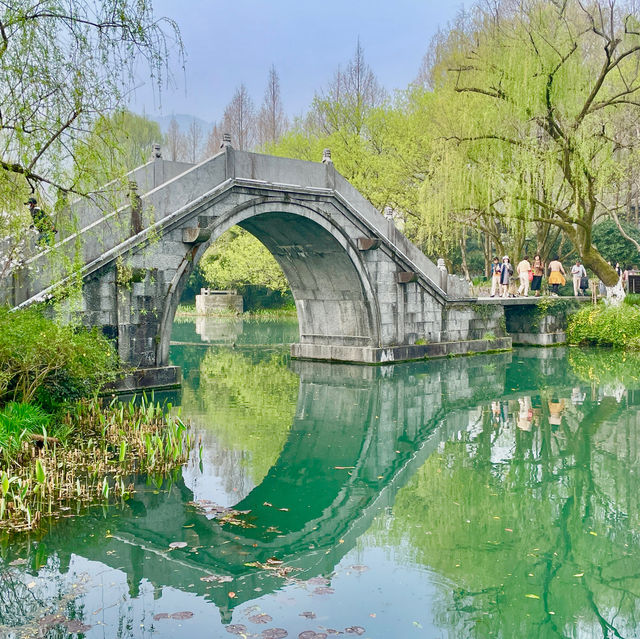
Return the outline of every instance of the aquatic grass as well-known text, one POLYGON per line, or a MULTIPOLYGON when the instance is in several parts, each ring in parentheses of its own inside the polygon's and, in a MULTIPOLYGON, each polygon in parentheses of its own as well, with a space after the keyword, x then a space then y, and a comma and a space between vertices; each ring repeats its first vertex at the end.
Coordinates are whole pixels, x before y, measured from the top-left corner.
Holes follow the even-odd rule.
POLYGON ((0 528, 16 531, 34 529, 44 517, 60 517, 83 504, 127 498, 133 490, 132 478, 137 474, 144 473, 161 477, 185 462, 193 445, 192 435, 179 416, 170 415, 171 405, 162 406, 143 396, 139 402, 134 399, 124 405, 115 399, 105 408, 96 400, 82 402, 62 418, 63 427, 74 433, 65 446, 59 439, 45 438, 36 445, 28 439, 21 440, 19 449, 0 471, 0 528))

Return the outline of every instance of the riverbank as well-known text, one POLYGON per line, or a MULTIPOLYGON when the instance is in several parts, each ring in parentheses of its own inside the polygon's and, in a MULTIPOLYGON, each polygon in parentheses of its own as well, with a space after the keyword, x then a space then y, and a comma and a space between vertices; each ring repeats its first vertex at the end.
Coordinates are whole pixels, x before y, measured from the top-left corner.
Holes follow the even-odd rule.
POLYGON ((567 339, 570 344, 583 345, 608 346, 620 349, 640 351, 640 296, 628 295, 622 305, 615 307, 601 302, 596 305, 584 308, 569 317, 567 331, 567 339))
MULTIPOLYGON (((113 400, 104 407, 98 399, 80 401, 55 418, 58 422, 54 430, 57 436, 49 436, 43 422, 33 422, 32 428, 19 430, 19 420, 13 420, 13 427, 0 424, 0 435, 4 436, 2 471, 0 475, 0 530, 21 531, 35 529, 45 518, 55 519, 77 515, 87 505, 98 502, 107 503, 128 499, 132 494, 134 476, 141 474, 156 476, 160 480, 185 462, 194 443, 188 428, 181 419, 170 414, 170 406, 164 407, 143 396, 139 401, 133 400, 125 404, 113 400)), ((12 408, 26 412, 27 405, 10 404, 5 409, 5 415, 12 408)))
POLYGON ((12 312, 0 307, 0 530, 20 531, 35 529, 44 518, 66 517, 92 502, 129 498, 133 476, 140 473, 164 475, 183 464, 193 444, 187 427, 179 418, 172 416, 170 406, 163 407, 146 398, 126 404, 97 398, 98 393, 121 374, 123 368, 112 343, 100 332, 60 323, 45 317, 44 310, 33 308, 12 312))

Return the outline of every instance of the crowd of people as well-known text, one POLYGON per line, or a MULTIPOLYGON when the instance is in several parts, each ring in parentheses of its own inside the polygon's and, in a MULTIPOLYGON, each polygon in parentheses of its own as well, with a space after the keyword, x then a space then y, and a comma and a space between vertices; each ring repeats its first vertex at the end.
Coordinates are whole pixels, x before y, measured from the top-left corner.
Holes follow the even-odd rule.
MULTIPOLYGON (((565 285, 570 274, 573 285, 573 292, 574 296, 588 295, 590 284, 586 269, 579 259, 575 261, 568 274, 557 255, 546 265, 539 254, 536 254, 531 262, 526 254, 514 269, 508 256, 504 256, 501 262, 497 256, 493 258, 491 269, 491 297, 528 297, 530 290, 536 297, 541 295, 543 278, 547 276, 548 291, 551 296, 558 296, 560 287, 565 285)), ((629 290, 629 276, 637 272, 634 267, 623 268, 617 263, 615 268, 625 289, 629 290)), ((600 282, 599 291, 602 295, 604 284, 600 282)))

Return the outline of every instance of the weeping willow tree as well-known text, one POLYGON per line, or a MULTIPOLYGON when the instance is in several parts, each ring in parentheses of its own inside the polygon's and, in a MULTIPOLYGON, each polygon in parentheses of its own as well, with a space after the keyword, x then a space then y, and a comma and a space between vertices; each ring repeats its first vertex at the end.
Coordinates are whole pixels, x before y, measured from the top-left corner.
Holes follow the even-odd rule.
MULTIPOLYGON (((180 52, 182 47, 178 28, 172 20, 155 18, 151 0, 50 0, 44 1, 10 0, 0 3, 0 204, 0 238, 15 245, 30 222, 23 203, 29 195, 35 195, 40 202, 62 206, 68 195, 87 195, 85 189, 96 166, 102 171, 104 146, 93 144, 94 138, 89 134, 96 120, 122 106, 145 64, 153 81, 159 83, 166 77, 169 52, 175 46, 180 52)), ((114 146, 119 142, 112 136, 107 144, 114 146)))
POLYGON ((535 230, 538 243, 549 233, 562 233, 585 263, 611 288, 618 284, 617 274, 592 244, 593 225, 603 216, 614 216, 627 207, 636 187, 639 138, 634 123, 640 115, 640 24, 635 3, 610 0, 583 2, 579 0, 496 0, 482 3, 437 41, 429 78, 439 105, 434 111, 438 135, 434 142, 430 175, 421 189, 421 209, 427 235, 446 234, 463 224, 481 229, 495 238, 521 238, 535 230))

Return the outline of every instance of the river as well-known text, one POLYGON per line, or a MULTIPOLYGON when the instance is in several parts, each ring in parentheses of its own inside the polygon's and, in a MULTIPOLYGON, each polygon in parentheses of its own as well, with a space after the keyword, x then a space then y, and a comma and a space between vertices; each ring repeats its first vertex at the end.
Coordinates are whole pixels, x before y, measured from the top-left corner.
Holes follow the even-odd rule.
POLYGON ((4 538, 0 547, 0 637, 211 638, 232 636, 316 639, 334 635, 376 638, 640 637, 640 359, 609 351, 560 348, 519 349, 506 353, 377 367, 289 361, 287 344, 297 339, 296 320, 202 319, 174 324, 171 362, 183 367, 183 389, 162 397, 192 425, 202 445, 174 477, 139 477, 132 499, 116 505, 72 512, 35 533, 4 538))

